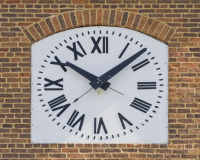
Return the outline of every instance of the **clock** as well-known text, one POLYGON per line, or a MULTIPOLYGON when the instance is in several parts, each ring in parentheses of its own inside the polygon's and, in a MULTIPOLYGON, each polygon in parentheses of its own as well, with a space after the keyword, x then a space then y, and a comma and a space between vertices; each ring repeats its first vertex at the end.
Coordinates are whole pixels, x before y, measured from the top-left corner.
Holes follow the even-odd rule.
POLYGON ((48 37, 36 43, 31 45, 31 139, 32 143, 167 143, 168 139, 168 46, 160 41, 141 33, 129 29, 116 27, 97 26, 93 27, 86 27, 73 29, 58 33, 48 37))

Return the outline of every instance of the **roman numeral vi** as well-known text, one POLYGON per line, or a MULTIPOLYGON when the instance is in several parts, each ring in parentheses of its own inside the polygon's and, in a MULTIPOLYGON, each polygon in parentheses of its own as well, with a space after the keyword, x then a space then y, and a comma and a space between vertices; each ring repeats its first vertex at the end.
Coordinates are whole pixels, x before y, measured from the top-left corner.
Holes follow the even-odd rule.
POLYGON ((94 118, 94 134, 99 134, 102 127, 106 135, 107 134, 108 134, 106 127, 102 118, 103 117, 100 117, 99 121, 99 125, 98 123, 97 125, 97 118, 94 118), (96 126, 98 125, 98 127, 96 126))

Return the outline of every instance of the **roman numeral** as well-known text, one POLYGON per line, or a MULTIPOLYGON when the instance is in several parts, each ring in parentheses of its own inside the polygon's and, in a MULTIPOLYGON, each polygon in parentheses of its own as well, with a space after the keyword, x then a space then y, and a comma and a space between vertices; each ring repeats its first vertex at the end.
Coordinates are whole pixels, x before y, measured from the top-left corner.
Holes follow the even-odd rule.
POLYGON ((151 104, 144 101, 138 98, 135 98, 131 104, 130 106, 131 106, 136 109, 145 113, 147 113, 147 112, 150 108, 152 105, 151 104))
POLYGON ((128 47, 130 43, 127 43, 125 47, 121 53, 118 58, 121 58, 128 47))
POLYGON ((55 81, 53 81, 47 78, 43 79, 48 82, 48 83, 43 86, 45 87, 44 90, 63 90, 63 85, 58 83, 64 80, 62 79, 64 78, 59 79, 55 81), (47 86, 52 86, 50 85, 55 85, 59 88, 50 88, 47 86))
POLYGON ((156 89, 156 82, 137 82, 137 85, 138 89, 156 89))
POLYGON ((68 125, 72 127, 75 127, 80 121, 79 127, 79 131, 81 131, 85 116, 85 114, 83 114, 77 121, 76 118, 78 116, 79 112, 76 110, 75 109, 68 121, 67 124, 68 125))
POLYGON ((80 48, 84 54, 84 55, 78 51, 77 52, 76 42, 73 42, 72 46, 73 44, 73 47, 70 47, 69 45, 66 47, 74 53, 74 59, 77 60, 78 58, 78 56, 83 57, 85 55, 87 55, 84 49, 79 41, 77 41, 77 43, 80 48))
POLYGON ((66 64, 61 62, 58 58, 57 56, 53 57, 55 58, 56 62, 53 62, 53 61, 49 64, 58 65, 64 70, 65 73, 67 71, 66 67, 65 69, 66 64))
POLYGON ((108 53, 108 37, 103 37, 103 53, 108 53))
POLYGON ((146 60, 145 58, 145 60, 137 64, 132 67, 133 71, 135 71, 141 68, 150 63, 147 58, 146 60))
POLYGON ((55 116, 59 117, 71 104, 67 104, 60 106, 59 105, 67 101, 67 100, 64 94, 48 102, 49 105, 53 112, 54 111, 60 110, 60 112, 55 116))
POLYGON ((94 118, 94 134, 99 134, 101 129, 101 127, 102 127, 106 135, 107 134, 108 134, 106 127, 102 118, 103 117, 100 117, 98 127, 97 126, 97 118, 94 118))
POLYGON ((94 46, 91 52, 92 53, 93 53, 97 50, 98 53, 103 53, 108 53, 108 37, 103 36, 103 41, 102 42, 103 48, 103 52, 101 50, 99 47, 99 42, 101 41, 102 37, 98 37, 96 41, 93 36, 92 38, 91 36, 91 39, 94 44, 94 46))
POLYGON ((119 118, 122 125, 123 129, 126 129, 126 125, 125 127, 124 121, 127 122, 131 127, 133 124, 125 118, 122 114, 118 113, 119 118))

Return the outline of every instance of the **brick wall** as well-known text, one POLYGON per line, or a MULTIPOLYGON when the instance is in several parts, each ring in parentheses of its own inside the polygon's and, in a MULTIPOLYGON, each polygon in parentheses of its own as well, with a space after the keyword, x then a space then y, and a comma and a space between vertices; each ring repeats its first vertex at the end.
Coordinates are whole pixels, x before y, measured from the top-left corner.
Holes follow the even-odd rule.
POLYGON ((0 0, 0 66, 0 127, 0 159, 99 159, 169 159, 200 159, 200 142, 199 138, 200 132, 199 126, 200 118, 200 23, 200 0, 106 0, 19 0, 0 0), (164 144, 160 145, 156 144, 102 144, 30 144, 30 45, 35 42, 50 35, 67 29, 91 25, 104 25, 125 27, 142 32, 166 43, 169 45, 169 144, 164 144))

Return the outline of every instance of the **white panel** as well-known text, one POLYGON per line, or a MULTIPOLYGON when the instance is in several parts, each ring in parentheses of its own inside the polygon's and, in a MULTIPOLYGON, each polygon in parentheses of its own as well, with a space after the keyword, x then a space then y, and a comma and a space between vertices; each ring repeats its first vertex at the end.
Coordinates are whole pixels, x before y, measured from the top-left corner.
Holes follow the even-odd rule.
POLYGON ((167 45, 144 34, 128 29, 116 27, 85 27, 64 31, 48 37, 36 43, 31 46, 31 64, 32 62, 31 75, 31 139, 32 143, 168 143, 168 47, 167 45), (64 65, 67 61, 98 77, 117 65, 121 63, 144 48, 148 49, 144 53, 108 81, 112 85, 105 91, 99 88, 97 90, 91 89, 90 81, 69 67, 64 65), (94 135, 94 118, 97 118, 96 131, 97 133, 100 117, 103 120, 106 130, 100 124, 100 132, 94 135), (76 61, 74 54, 69 48, 73 48, 76 44, 76 50, 79 52, 76 61), (57 101, 61 104, 54 105, 49 102, 60 96, 62 97, 57 101), (63 68, 59 65, 50 63, 56 62, 55 56, 63 63, 63 68), (92 52, 94 45, 91 36, 96 42, 99 38, 98 47, 92 52), (108 45, 103 45, 103 37, 108 37, 108 45), (77 114, 71 122, 67 124, 73 112, 77 114), (108 47, 108 53, 98 53, 98 51, 103 52, 103 47, 108 47), (119 114, 125 117, 127 121, 123 120, 124 124, 120 121, 119 114), (82 127, 80 127, 81 121, 74 123, 82 116, 83 122, 82 127), (141 68, 132 67, 140 63, 141 68), (83 52, 79 44, 84 48, 86 55, 83 52), (127 48, 122 55, 122 52, 127 44, 127 48), (74 103, 72 102, 81 96, 79 100, 74 103), (69 107, 65 110, 61 110, 68 105, 69 107), (64 68, 67 70, 65 73, 64 68))

